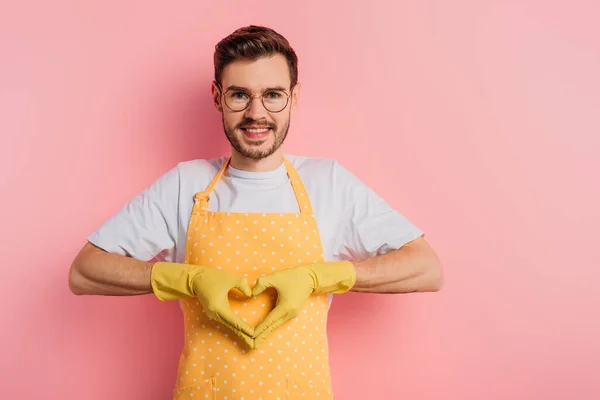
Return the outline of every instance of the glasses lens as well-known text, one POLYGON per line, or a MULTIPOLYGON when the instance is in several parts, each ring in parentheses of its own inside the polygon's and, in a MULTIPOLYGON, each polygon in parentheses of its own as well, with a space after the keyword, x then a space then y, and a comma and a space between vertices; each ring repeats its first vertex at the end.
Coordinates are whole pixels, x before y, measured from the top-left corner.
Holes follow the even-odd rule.
POLYGON ((235 111, 239 111, 244 110, 247 106, 250 100, 250 96, 246 93, 242 91, 230 91, 225 94, 225 102, 229 108, 235 111))
POLYGON ((268 91, 263 94, 263 103, 265 107, 268 111, 274 112, 278 112, 282 110, 286 107, 288 101, 288 97, 285 91, 273 90, 272 91, 268 91))

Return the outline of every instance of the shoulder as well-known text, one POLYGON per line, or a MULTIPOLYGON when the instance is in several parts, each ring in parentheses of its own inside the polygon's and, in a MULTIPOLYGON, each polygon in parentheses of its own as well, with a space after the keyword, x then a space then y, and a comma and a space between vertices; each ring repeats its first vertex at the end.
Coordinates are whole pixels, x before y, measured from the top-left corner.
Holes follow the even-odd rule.
POLYGON ((210 159, 196 159, 180 161, 157 182, 159 186, 170 192, 179 192, 180 198, 190 198, 196 193, 205 190, 226 160, 225 157, 210 159))
POLYGON ((333 174, 337 173, 343 168, 337 160, 330 158, 302 156, 298 155, 286 154, 286 157, 296 169, 300 175, 309 177, 314 176, 319 176, 325 178, 331 178, 333 174))
POLYGON ((360 180, 337 160, 332 158, 313 157, 294 155, 288 154, 286 157, 296 169, 302 178, 302 179, 325 184, 332 189, 346 188, 363 184, 360 180))
POLYGON ((219 158, 207 159, 195 159, 182 161, 177 164, 174 169, 177 171, 182 180, 189 177, 200 178, 205 177, 212 177, 219 171, 226 159, 224 156, 219 158))

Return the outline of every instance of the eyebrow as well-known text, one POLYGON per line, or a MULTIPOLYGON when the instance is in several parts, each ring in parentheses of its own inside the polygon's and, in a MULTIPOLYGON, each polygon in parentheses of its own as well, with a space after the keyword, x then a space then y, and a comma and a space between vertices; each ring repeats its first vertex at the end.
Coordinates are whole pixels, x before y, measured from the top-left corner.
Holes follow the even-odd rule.
MULTIPOLYGON (((232 85, 228 87, 227 88, 225 91, 233 90, 242 91, 250 93, 250 90, 240 86, 232 85)), ((275 86, 273 87, 269 87, 264 90, 264 91, 277 90, 284 91, 288 90, 284 87, 280 86, 275 86)))

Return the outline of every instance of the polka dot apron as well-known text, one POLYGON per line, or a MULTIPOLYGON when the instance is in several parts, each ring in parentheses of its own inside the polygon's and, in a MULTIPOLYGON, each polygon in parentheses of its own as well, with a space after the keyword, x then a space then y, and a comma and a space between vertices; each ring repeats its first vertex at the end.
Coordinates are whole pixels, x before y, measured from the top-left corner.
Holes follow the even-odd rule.
MULTIPOLYGON (((256 400, 332 399, 326 328, 328 305, 327 294, 312 295, 298 317, 278 327, 257 349, 252 350, 225 326, 208 318, 197 299, 182 299, 185 342, 180 356, 176 386, 173 395, 173 399, 256 400)), ((252 287, 259 276, 302 264, 323 261, 323 250, 315 217, 305 188, 297 172, 288 160, 283 159, 300 208, 300 213, 233 213, 208 211, 209 196, 229 164, 229 159, 215 177, 205 192, 197 193, 188 229, 186 263, 208 266, 246 277, 252 287)), ((268 289, 259 296, 248 298, 235 289, 229 293, 229 300, 232 310, 250 325, 255 326, 274 308, 277 296, 275 289, 268 289)))

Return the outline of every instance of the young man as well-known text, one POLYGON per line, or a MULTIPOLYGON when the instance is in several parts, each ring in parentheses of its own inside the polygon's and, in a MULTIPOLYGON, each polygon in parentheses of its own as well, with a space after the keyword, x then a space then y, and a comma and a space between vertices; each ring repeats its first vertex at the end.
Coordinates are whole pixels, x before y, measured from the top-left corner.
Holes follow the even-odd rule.
POLYGON ((239 29, 217 44, 214 58, 215 78, 212 89, 215 106, 222 116, 225 133, 232 146, 230 158, 181 162, 135 198, 92 234, 74 261, 70 273, 70 287, 74 294, 133 295, 152 293, 162 300, 180 300, 183 312, 185 336, 173 398, 260 399, 332 398, 326 330, 327 315, 332 294, 350 291, 389 293, 436 291, 441 287, 442 275, 439 259, 423 238, 424 233, 386 203, 356 177, 333 160, 285 155, 282 148, 300 92, 296 55, 286 39, 271 29, 254 26, 239 29))

